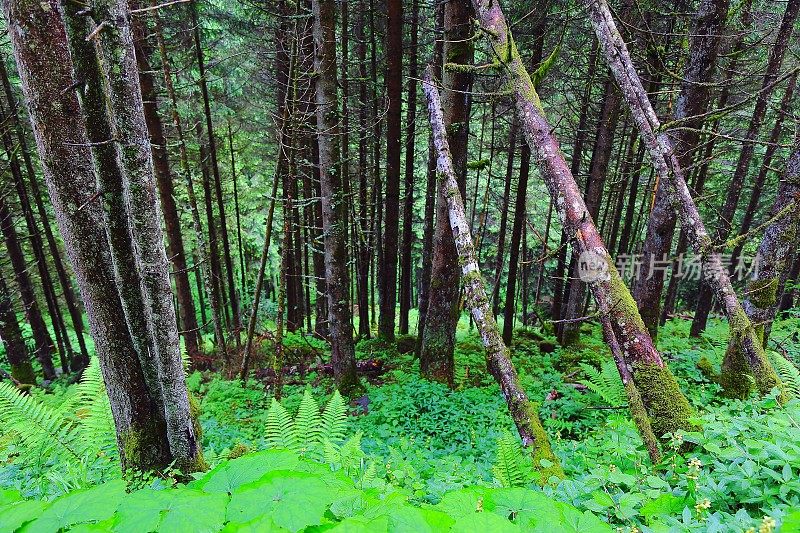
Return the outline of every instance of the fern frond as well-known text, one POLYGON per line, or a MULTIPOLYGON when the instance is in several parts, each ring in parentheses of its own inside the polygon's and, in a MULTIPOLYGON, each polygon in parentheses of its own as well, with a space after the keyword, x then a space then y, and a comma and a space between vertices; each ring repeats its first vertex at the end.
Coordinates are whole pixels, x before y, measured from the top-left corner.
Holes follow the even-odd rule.
POLYGON ((365 455, 361 448, 362 432, 357 432, 344 443, 339 450, 339 457, 341 468, 348 472, 359 469, 365 455))
POLYGON ((16 436, 15 443, 24 455, 22 459, 26 461, 35 461, 42 464, 52 455, 57 455, 82 464, 84 455, 81 449, 81 436, 78 427, 71 421, 63 418, 57 410, 50 408, 27 395, 22 395, 14 385, 3 381, 0 385, 0 420, 4 433, 13 432, 16 436))
POLYGON ((778 353, 771 351, 767 351, 769 360, 779 377, 784 387, 784 394, 788 396, 788 399, 796 398, 800 398, 800 370, 790 361, 778 353))
POLYGON ((297 437, 294 424, 289 414, 286 410, 278 401, 273 398, 270 406, 267 412, 266 425, 266 438, 267 442, 270 447, 281 447, 289 449, 296 449, 297 437))
POLYGON ((304 392, 294 422, 295 433, 297 437, 295 441, 296 451, 301 455, 308 452, 316 450, 317 446, 320 442, 321 420, 319 406, 313 397, 308 386, 304 392))
POLYGON ((322 414, 322 419, 320 433, 323 439, 327 439, 334 443, 339 443, 344 440, 347 421, 347 405, 337 389, 328 402, 322 414))
POLYGON ((495 463, 492 468, 493 474, 502 487, 506 488, 523 486, 525 482, 524 468, 522 458, 523 453, 521 445, 516 437, 506 430, 497 438, 497 453, 495 463))
POLYGON ((326 463, 334 470, 338 468, 341 463, 340 448, 329 439, 325 438, 322 444, 322 457, 325 463, 326 463))
POLYGON ((590 365, 583 363, 579 363, 588 379, 578 381, 583 384, 590 390, 594 392, 607 404, 613 406, 618 406, 625 405, 627 401, 625 391, 615 363, 612 359, 602 361, 600 371, 590 365))

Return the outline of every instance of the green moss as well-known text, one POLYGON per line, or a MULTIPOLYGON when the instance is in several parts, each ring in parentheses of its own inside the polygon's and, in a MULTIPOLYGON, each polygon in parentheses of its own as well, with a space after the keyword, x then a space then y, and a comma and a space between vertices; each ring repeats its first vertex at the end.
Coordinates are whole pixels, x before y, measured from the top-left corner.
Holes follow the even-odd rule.
POLYGON ((549 483, 551 478, 563 479, 565 475, 558 459, 553 452, 550 444, 549 437, 543 427, 537 411, 537 405, 531 402, 527 402, 522 413, 529 422, 529 430, 534 440, 530 448, 533 467, 540 473, 539 484, 544 485, 549 483))
POLYGON ((228 459, 235 459, 244 455, 250 452, 250 448, 242 443, 236 443, 233 447, 228 454, 228 459))
POLYGON ((404 354, 413 352, 416 350, 417 342, 417 337, 413 335, 398 335, 396 338, 396 346, 397 350, 400 354, 404 354))
POLYGON ((750 375, 750 366, 744 356, 740 343, 733 340, 728 346, 723 362, 719 378, 719 382, 723 389, 723 395, 730 398, 747 399, 751 394, 754 388, 755 382, 754 378, 750 375))
MULTIPOLYGON (((673 434, 677 431, 689 431, 697 428, 689 420, 695 413, 680 389, 676 379, 668 367, 650 363, 634 363, 633 368, 634 381, 650 420, 653 431, 657 437, 662 438, 666 434, 673 434)), ((633 416, 640 416, 639 412, 633 416)))
POLYGON ((29 362, 18 364, 10 364, 12 377, 22 385, 34 385, 36 382, 35 374, 31 363, 29 362))
POLYGON ((719 376, 716 372, 710 360, 706 356, 702 356, 697 362, 696 366, 700 371, 703 376, 707 379, 712 382, 716 382, 719 380, 719 376))

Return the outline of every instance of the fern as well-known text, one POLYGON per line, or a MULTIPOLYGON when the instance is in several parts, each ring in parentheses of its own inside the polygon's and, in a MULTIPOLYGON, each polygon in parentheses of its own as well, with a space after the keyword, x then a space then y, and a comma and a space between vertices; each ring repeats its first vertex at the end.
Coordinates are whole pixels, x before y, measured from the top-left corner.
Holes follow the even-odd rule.
POLYGON ((611 359, 602 361, 600 371, 590 365, 583 363, 579 363, 588 379, 578 381, 585 385, 590 390, 594 392, 607 404, 613 406, 621 406, 626 404, 627 400, 624 388, 614 361, 611 359))
POLYGON ((267 413, 266 426, 266 438, 267 442, 270 447, 282 447, 290 449, 295 449, 296 435, 294 423, 291 417, 284 407, 278 401, 273 398, 267 413))
POLYGON ((495 463, 492 468, 493 475, 503 488, 524 486, 526 480, 525 469, 523 462, 523 453, 521 445, 516 437, 507 430, 504 430, 497 440, 497 453, 495 463))
POLYGON ((337 389, 327 404, 322 414, 322 421, 320 434, 333 443, 337 443, 344 440, 347 421, 347 405, 337 389))
POLYGON ((310 389, 308 386, 305 390, 299 406, 297 414, 294 420, 295 440, 295 451, 302 455, 308 452, 316 450, 317 446, 320 442, 321 427, 321 420, 319 406, 311 394, 310 389))
POLYGON ((777 373, 784 387, 784 392, 788 397, 788 399, 796 398, 800 398, 800 371, 795 364, 778 353, 773 351, 767 351, 769 361, 777 373))

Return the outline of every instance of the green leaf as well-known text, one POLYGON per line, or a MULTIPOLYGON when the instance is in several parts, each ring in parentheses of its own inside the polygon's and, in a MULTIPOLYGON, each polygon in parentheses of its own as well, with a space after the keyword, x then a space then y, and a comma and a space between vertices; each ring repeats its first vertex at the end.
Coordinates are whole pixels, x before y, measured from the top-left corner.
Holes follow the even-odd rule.
POLYGON ((389 531, 389 518, 384 515, 372 519, 362 516, 355 516, 347 518, 328 531, 340 533, 380 533, 389 531))
POLYGON ((237 522, 229 522, 221 531, 221 533, 280 533, 289 532, 286 528, 276 525, 271 517, 265 515, 253 519, 243 523, 237 522))
POLYGON ((37 519, 26 526, 24 530, 27 533, 50 533, 76 524, 102 521, 113 515, 125 493, 125 482, 121 480, 116 480, 92 488, 73 491, 53 501, 41 514, 37 519))
POLYGON ((483 532, 502 533, 520 531, 520 528, 508 520, 496 514, 483 512, 480 513, 474 512, 473 513, 462 516, 456 520, 451 530, 454 533, 458 532, 465 533, 483 532))
POLYGON ((199 480, 192 483, 192 487, 201 489, 206 492, 222 492, 231 493, 243 485, 259 479, 270 471, 281 470, 290 470, 296 468, 300 461, 296 453, 286 450, 267 450, 225 462, 219 465, 199 480))
POLYGON ((797 510, 788 515, 784 518, 782 526, 780 531, 783 533, 800 533, 800 510, 797 510))
POLYGON ((126 497, 117 513, 119 518, 115 531, 122 533, 128 532, 135 533, 143 530, 152 531, 187 531, 208 532, 221 530, 225 517, 225 507, 228 501, 228 495, 221 493, 208 493, 194 489, 180 488, 171 490, 155 491, 148 489, 140 490, 126 497))
POLYGON ((24 524, 40 516, 48 504, 42 501, 29 500, 27 501, 22 501, 0 508, 0 531, 14 531, 24 524))
POLYGON ((660 496, 648 502, 640 508, 639 513, 646 518, 649 522, 656 517, 666 515, 674 515, 680 513, 685 506, 685 499, 669 493, 660 495, 660 496))
POLYGON ((446 513, 450 516, 457 519, 463 516, 474 514, 478 509, 483 507, 484 490, 480 487, 468 487, 459 490, 446 493, 435 507, 436 508, 446 513))
POLYGON ((241 487, 233 493, 227 511, 227 521, 245 522, 262 515, 271 516, 275 523, 292 531, 298 531, 308 526, 320 524, 327 509, 335 496, 326 483, 314 475, 300 472, 278 470, 269 473, 260 479, 241 487))
POLYGON ((593 501, 597 503, 600 507, 605 508, 614 506, 614 502, 610 495, 605 492, 599 491, 594 491, 592 494, 593 501))

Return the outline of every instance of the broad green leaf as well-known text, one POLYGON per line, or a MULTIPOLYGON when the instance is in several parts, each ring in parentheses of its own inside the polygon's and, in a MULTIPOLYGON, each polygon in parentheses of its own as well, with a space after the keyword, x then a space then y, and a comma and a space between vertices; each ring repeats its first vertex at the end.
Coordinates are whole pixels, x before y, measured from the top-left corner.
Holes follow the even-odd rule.
POLYGON ((286 450, 268 450, 227 461, 217 466, 202 478, 190 484, 191 487, 201 489, 206 492, 224 492, 231 493, 244 484, 257 480, 270 471, 279 470, 289 470, 296 469, 300 461, 296 453, 286 450))
POLYGON ((484 490, 480 487, 468 487, 459 490, 446 493, 435 507, 454 518, 458 518, 462 516, 471 515, 482 509, 483 507, 484 490))
POLYGON ((475 512, 459 517, 453 525, 451 531, 455 533, 470 533, 481 532, 504 533, 511 533, 522 530, 510 521, 494 513, 480 512, 475 512))
POLYGON ((325 483, 316 476, 302 472, 276 470, 269 473, 260 479, 243 486, 233 493, 227 511, 227 520, 234 522, 245 522, 262 515, 271 516, 276 524, 292 531, 297 531, 311 525, 320 524, 328 507, 336 495, 325 483))
POLYGON ((783 523, 781 529, 780 528, 781 533, 800 533, 800 510, 796 510, 790 513, 784 518, 783 523))
POLYGON ((0 508, 0 531, 14 531, 24 524, 40 516, 42 512, 48 505, 45 501, 28 500, 22 501, 0 508))
POLYGON ((329 530, 330 532, 343 533, 378 533, 389 532, 389 518, 385 515, 370 519, 364 516, 355 516, 347 518, 329 530))
POLYGON ((113 515, 125 493, 125 482, 121 480, 116 480, 92 488, 73 491, 55 500, 46 508, 36 520, 25 526, 23 530, 27 533, 51 533, 76 524, 98 522, 106 519, 113 515))
POLYGON ((143 530, 152 531, 177 531, 212 532, 221 529, 225 519, 225 507, 228 501, 228 495, 221 493, 208 493, 193 489, 180 488, 171 490, 157 491, 146 489, 138 491, 128 496, 121 504, 118 513, 118 521, 115 530, 121 533, 136 533, 143 530))
POLYGON ((265 515, 253 519, 245 523, 233 522, 228 523, 221 531, 221 533, 285 533, 289 531, 285 528, 276 525, 271 517, 265 515))

